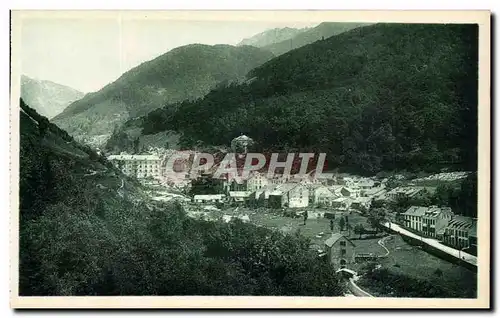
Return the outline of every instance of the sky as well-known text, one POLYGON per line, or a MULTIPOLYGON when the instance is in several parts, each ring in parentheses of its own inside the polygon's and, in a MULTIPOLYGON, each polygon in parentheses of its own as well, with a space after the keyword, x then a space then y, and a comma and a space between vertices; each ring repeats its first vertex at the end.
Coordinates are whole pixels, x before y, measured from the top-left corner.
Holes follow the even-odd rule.
POLYGON ((269 29, 288 26, 300 28, 313 26, 319 23, 301 23, 261 21, 198 21, 154 19, 119 19, 111 17, 95 18, 97 19, 60 17, 52 18, 23 18, 21 26, 21 73, 30 77, 42 80, 48 80, 74 88, 85 93, 97 91, 107 84, 117 79, 121 74, 145 61, 150 60, 174 48, 193 43, 212 44, 228 44, 235 45, 244 39, 269 29))

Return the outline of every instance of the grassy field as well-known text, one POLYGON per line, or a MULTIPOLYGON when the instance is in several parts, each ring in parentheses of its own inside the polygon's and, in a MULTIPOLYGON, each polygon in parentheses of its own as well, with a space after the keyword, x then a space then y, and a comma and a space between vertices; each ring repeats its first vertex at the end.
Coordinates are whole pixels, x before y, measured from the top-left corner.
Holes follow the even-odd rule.
MULTIPOLYGON (((410 245, 403 240, 398 234, 393 239, 386 241, 385 245, 391 253, 385 258, 379 259, 378 264, 394 273, 407 275, 418 279, 432 282, 433 284, 440 285, 452 290, 459 291, 463 297, 475 297, 477 288, 477 274, 461 266, 453 264, 445 260, 439 258, 420 249, 419 247, 410 245)), ((361 284, 370 290, 370 282, 361 281, 361 284)))
MULTIPOLYGON (((272 229, 280 230, 285 233, 294 233, 298 231, 304 236, 311 239, 313 249, 323 249, 325 240, 330 236, 332 232, 330 228, 330 220, 322 217, 316 218, 310 216, 304 226, 303 218, 294 218, 282 216, 282 213, 274 210, 266 209, 255 210, 243 208, 238 208, 237 212, 243 214, 248 214, 250 218, 250 222, 254 224, 272 229)), ((356 246, 356 253, 373 253, 376 255, 384 254, 385 250, 377 243, 381 237, 358 240, 359 236, 352 231, 344 230, 342 233, 348 237, 350 237, 356 246)), ((365 228, 369 227, 367 223, 366 217, 360 215, 356 213, 349 214, 341 212, 337 212, 334 221, 334 226, 333 233, 340 233, 340 228, 339 221, 342 215, 347 216, 348 221, 352 228, 357 224, 362 224, 365 228)), ((316 209, 312 212, 323 212, 327 210, 316 209)), ((234 209, 227 211, 229 213, 234 213, 234 209)))

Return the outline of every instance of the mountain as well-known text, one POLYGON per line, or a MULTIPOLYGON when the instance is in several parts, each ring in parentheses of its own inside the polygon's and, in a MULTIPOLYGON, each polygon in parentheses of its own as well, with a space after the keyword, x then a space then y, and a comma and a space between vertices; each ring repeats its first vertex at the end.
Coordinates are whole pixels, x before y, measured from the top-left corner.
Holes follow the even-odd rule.
POLYGON ((287 40, 303 32, 309 30, 309 28, 301 28, 301 29, 285 27, 286 28, 277 28, 265 31, 248 38, 243 39, 237 46, 245 45, 249 45, 261 48, 267 46, 287 40))
POLYGON ((249 70, 264 63, 273 57, 272 53, 250 46, 213 45, 192 44, 174 49, 150 61, 144 63, 128 71, 115 81, 97 92, 88 94, 80 100, 73 103, 52 120, 57 125, 77 138, 89 141, 95 139, 98 144, 107 139, 113 131, 128 119, 143 115, 166 104, 178 102, 185 100, 194 100, 202 97, 220 83, 236 81, 244 77, 249 70))
POLYGON ((325 39, 361 26, 370 25, 367 23, 354 23, 332 22, 324 22, 313 28, 303 29, 295 35, 279 42, 271 43, 262 47, 262 48, 270 51, 277 56, 285 53, 291 50, 295 49, 322 39, 325 39))
POLYGON ((319 261, 308 240, 294 234, 286 234, 240 222, 208 222, 188 217, 179 203, 156 205, 148 200, 137 180, 125 176, 111 165, 104 157, 77 142, 69 135, 21 101, 20 109, 19 232, 19 292, 21 296, 43 296, 208 295, 250 295, 341 296, 344 292, 339 277, 328 263, 319 261))
POLYGON ((82 98, 85 94, 72 88, 49 81, 45 80, 38 80, 30 78, 22 74, 21 79, 21 97, 34 108, 38 112, 49 119, 59 114, 71 103, 82 98))
MULTIPOLYGON (((136 129, 142 136, 174 131, 181 136, 179 143, 182 148, 191 148, 197 145, 228 145, 232 138, 243 133, 253 139, 262 151, 325 152, 327 157, 329 169, 341 168, 351 172, 373 174, 383 170, 431 170, 452 166, 475 171, 477 162, 477 54, 478 30, 476 25, 378 24, 359 28, 304 46, 273 59, 251 71, 245 83, 227 85, 212 91, 200 100, 170 105, 152 112, 146 116, 126 124, 127 129, 136 129)), ((126 140, 117 132, 114 144, 107 144, 107 149, 113 149, 118 140, 123 147, 130 149, 137 140, 126 140)))

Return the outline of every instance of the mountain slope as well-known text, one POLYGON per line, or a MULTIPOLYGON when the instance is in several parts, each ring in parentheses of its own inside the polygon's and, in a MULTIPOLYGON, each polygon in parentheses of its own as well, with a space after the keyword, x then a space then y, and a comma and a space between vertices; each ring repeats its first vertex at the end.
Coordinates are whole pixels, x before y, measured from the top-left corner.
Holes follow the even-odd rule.
POLYGON ((112 167, 107 160, 90 149, 77 143, 67 134, 21 101, 20 118, 20 211, 19 290, 21 296, 48 296, 205 295, 270 295, 339 296, 343 294, 343 288, 330 264, 318 261, 315 251, 310 249, 310 242, 305 238, 239 222, 207 222, 187 217, 182 207, 175 203, 160 207, 150 203, 135 180, 128 178, 112 167))
POLYGON ((265 31, 248 38, 243 39, 237 46, 245 45, 249 45, 261 48, 267 46, 287 40, 305 31, 309 30, 309 28, 300 28, 302 29, 284 27, 286 28, 277 28, 265 31))
POLYGON ((21 97, 38 112, 49 119, 61 113, 68 105, 77 100, 81 99, 85 94, 69 87, 55 83, 50 81, 33 79, 23 75, 21 77, 21 97))
POLYGON ((303 47, 275 58, 250 72, 246 83, 229 85, 211 92, 201 100, 173 105, 152 112, 139 120, 126 124, 142 131, 142 135, 155 134, 169 130, 182 133, 181 146, 192 147, 196 144, 214 145, 229 144, 231 139, 243 133, 253 138, 259 145, 261 151, 307 151, 328 153, 329 168, 344 168, 354 172, 373 174, 381 170, 404 169, 436 169, 442 166, 454 165, 475 171, 477 147, 477 25, 452 25, 378 24, 355 29, 303 47))
POLYGON ((370 25, 367 23, 354 23, 332 22, 324 22, 313 28, 310 28, 298 33, 294 36, 279 42, 271 43, 268 45, 261 47, 271 52, 277 56, 292 50, 325 38, 325 39, 361 26, 370 25))
POLYGON ((169 103, 196 99, 203 96, 221 82, 239 80, 251 69, 266 62, 274 56, 270 53, 251 46, 236 47, 227 45, 216 45, 212 46, 197 44, 193 44, 174 49, 150 61, 144 63, 123 74, 120 78, 97 92, 88 94, 82 99, 72 104, 60 114, 54 118, 53 122, 77 138, 100 137, 103 141, 111 134, 114 129, 130 118, 146 114, 150 111, 169 103))

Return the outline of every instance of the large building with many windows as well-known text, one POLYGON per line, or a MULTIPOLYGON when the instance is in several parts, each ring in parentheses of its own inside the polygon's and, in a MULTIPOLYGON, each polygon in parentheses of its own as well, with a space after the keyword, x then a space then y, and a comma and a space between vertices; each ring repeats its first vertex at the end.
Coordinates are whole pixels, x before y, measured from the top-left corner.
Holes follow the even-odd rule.
POLYGON ((476 220, 469 217, 461 216, 456 215, 449 222, 445 229, 443 237, 444 242, 454 247, 461 249, 471 247, 472 244, 477 249, 477 237, 476 220), (471 243, 470 240, 471 238, 474 238, 471 243))
POLYGON ((129 176, 133 176, 137 178, 145 178, 149 177, 156 178, 160 178, 161 174, 161 157, 154 155, 124 155, 111 155, 107 158, 125 174, 129 176))

